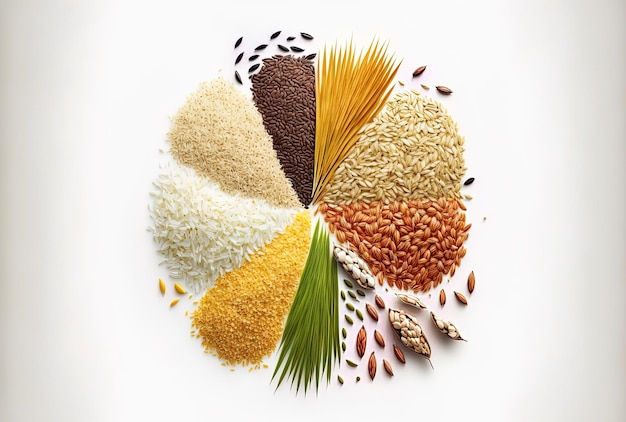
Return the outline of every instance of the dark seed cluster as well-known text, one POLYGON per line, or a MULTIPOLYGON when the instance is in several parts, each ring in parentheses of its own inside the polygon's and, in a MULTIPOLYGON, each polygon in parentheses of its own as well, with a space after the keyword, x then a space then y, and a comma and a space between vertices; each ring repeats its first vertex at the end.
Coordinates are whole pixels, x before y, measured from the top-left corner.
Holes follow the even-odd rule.
POLYGON ((286 176, 291 182, 303 206, 308 207, 312 198, 316 114, 315 93, 315 70, 312 62, 304 57, 295 57, 291 55, 278 55, 263 59, 263 65, 260 71, 252 77, 252 89, 253 100, 263 118, 264 126, 273 139, 273 145, 286 176))
MULTIPOLYGON (((296 53, 304 53, 306 49, 298 45, 288 45, 298 37, 291 35, 284 38, 280 35, 284 32, 279 30, 271 34, 267 43, 260 44, 254 48, 253 52, 248 58, 249 63, 256 60, 260 57, 260 52, 264 52, 267 58, 273 55, 272 48, 275 44, 276 49, 281 52, 287 53, 291 52, 296 53)), ((245 56, 245 52, 239 52, 235 60, 235 80, 240 84, 244 83, 237 67, 245 56)), ((299 32, 300 41, 309 42, 315 37, 305 32, 299 32)), ((247 70, 250 79, 254 73, 260 68, 261 64, 250 66, 247 70)), ((234 45, 235 50, 241 46, 244 38, 239 36, 234 45)), ((316 52, 305 56, 308 60, 312 60, 316 56, 316 52)))

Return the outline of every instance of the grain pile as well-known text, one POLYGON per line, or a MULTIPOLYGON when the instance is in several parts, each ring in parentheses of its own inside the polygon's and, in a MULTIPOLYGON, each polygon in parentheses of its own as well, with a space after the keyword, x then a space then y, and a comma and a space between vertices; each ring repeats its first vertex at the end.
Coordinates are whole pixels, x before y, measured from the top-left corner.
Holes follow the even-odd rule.
POLYGON ((310 205, 312 192, 315 137, 316 107, 315 102, 315 70, 312 62, 303 57, 297 58, 290 55, 285 56, 278 55, 264 59, 260 72, 252 76, 252 90, 253 100, 262 116, 265 128, 272 138, 274 148, 283 170, 293 186, 302 205, 306 206, 310 205))
POLYGON ((357 202, 347 205, 322 204, 316 209, 323 214, 331 232, 334 233, 339 242, 347 242, 365 261, 382 286, 385 279, 389 286, 417 292, 426 292, 440 283, 446 273, 453 276, 467 250, 463 244, 469 235, 470 224, 466 224, 465 213, 460 212, 458 201, 451 199, 439 199, 438 201, 418 200, 386 203, 378 202, 357 202))
POLYGON ((171 152, 175 159, 217 182, 225 193, 233 194, 237 193, 248 198, 260 198, 275 206, 290 207, 300 207, 297 195, 281 168, 280 163, 272 146, 272 140, 265 130, 261 115, 250 100, 233 85, 222 77, 217 77, 213 81, 201 83, 196 92, 189 96, 185 104, 181 106, 174 117, 168 136, 171 146, 171 152))
POLYGON ((151 194, 152 200, 149 206, 152 223, 149 229, 171 277, 175 279, 182 279, 187 286, 197 292, 210 287, 219 276, 240 267, 255 252, 264 246, 285 229, 295 218, 296 210, 272 206, 262 199, 252 199, 223 192, 217 184, 188 167, 171 160, 163 164, 157 179, 153 182, 155 187, 151 194))
POLYGON ((386 202, 402 200, 427 199, 434 201, 440 198, 461 198, 462 179, 466 170, 463 155, 464 138, 459 134, 456 123, 439 102, 412 90, 397 93, 386 105, 382 112, 369 124, 362 129, 359 139, 337 169, 324 197, 324 202, 335 204, 349 204, 356 201, 381 201, 386 202))
POLYGON ((309 212, 305 210, 298 213, 293 224, 264 248, 262 253, 253 255, 241 268, 230 272, 219 278, 212 289, 206 292, 192 316, 192 325, 206 351, 214 353, 229 364, 256 365, 274 351, 281 336, 284 323, 297 288, 299 278, 306 261, 311 237, 311 217, 309 212))

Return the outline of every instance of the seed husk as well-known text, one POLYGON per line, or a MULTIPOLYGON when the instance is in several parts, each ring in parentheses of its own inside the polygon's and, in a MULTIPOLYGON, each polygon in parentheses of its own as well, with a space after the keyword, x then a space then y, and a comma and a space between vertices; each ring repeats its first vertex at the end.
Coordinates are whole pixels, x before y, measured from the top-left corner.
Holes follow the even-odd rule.
POLYGON ((474 273, 475 272, 471 271, 468 277, 468 290, 470 294, 473 293, 475 286, 475 278, 474 273))
POLYGON ((281 33, 281 31, 277 31, 273 33, 270 37, 270 39, 274 39, 278 37, 281 33))
POLYGON ((385 359, 383 359, 383 365, 386 372, 391 376, 393 376, 394 375, 392 367, 390 363, 385 359))
POLYGON ((395 344, 393 344, 394 355, 395 355, 398 360, 399 361, 404 364, 406 363, 406 360, 404 354, 400 348, 395 344))
POLYGON ((292 46, 290 47, 291 51, 296 52, 303 52, 304 50, 305 49, 296 46, 292 46))
POLYGON ((248 60, 251 61, 257 60, 256 59, 260 56, 258 55, 254 55, 250 56, 248 60))
POLYGON ((237 39, 235 43, 234 48, 240 47, 239 46, 242 42, 243 41, 243 37, 241 37, 237 39))
POLYGON ((236 71, 234 72, 235 78, 239 84, 242 84, 242 80, 240 75, 238 71, 236 71))
POLYGON ((365 296, 365 292, 363 290, 359 289, 356 290, 356 291, 358 295, 363 297, 365 296))
POLYGON ((356 341, 356 347, 357 353, 359 357, 363 357, 366 349, 367 343, 367 335, 366 330, 364 326, 362 326, 358 332, 357 334, 356 341))
POLYGON ((310 60, 314 59, 316 57, 317 53, 313 53, 308 55, 305 57, 305 59, 310 60))
POLYGON ((344 279, 344 281, 345 285, 349 288, 353 288, 354 286, 352 282, 350 280, 344 279))
POLYGON ((344 384, 344 382, 343 378, 339 375, 337 377, 339 383, 342 385, 344 384))
POLYGON ((342 328, 342 337, 345 339, 347 336, 347 330, 344 328, 342 328))
POLYGON ((262 44, 258 46, 253 50, 258 51, 259 51, 264 49, 269 45, 265 44, 262 44))
POLYGON ((469 304, 468 303, 466 297, 462 294, 460 292, 454 291, 454 293, 456 297, 459 301, 465 305, 469 304))
POLYGON ((377 330, 375 330, 374 333, 374 337, 379 346, 383 348, 385 347, 385 343, 384 338, 381 333, 377 330))
POLYGON ((377 366, 375 354, 373 351, 370 355, 368 362, 368 372, 371 379, 373 380, 376 374, 377 366))
POLYGON ((350 316, 346 314, 345 317, 346 321, 350 324, 352 325, 353 324, 353 320, 350 316))
POLYGON ((441 306, 445 305, 446 299, 446 297, 445 290, 443 289, 440 290, 439 299, 441 306))
POLYGON ((244 54, 242 51, 237 57, 235 61, 235 64, 238 64, 241 60, 243 58, 244 54))
POLYGON ((366 306, 366 310, 370 317, 376 321, 378 321, 378 313, 376 309, 370 304, 368 303, 364 306, 366 306))
POLYGON ((438 85, 436 88, 439 92, 445 95, 448 95, 452 93, 453 91, 449 88, 445 86, 438 85))
POLYGON ((259 63, 252 65, 248 70, 249 73, 253 72, 259 68, 260 67, 260 63, 259 63))
POLYGON ((464 183, 465 186, 469 185, 473 183, 475 179, 474 177, 471 177, 467 179, 464 183))
POLYGON ((383 309, 385 308, 385 304, 383 298, 378 295, 376 295, 375 298, 375 302, 378 307, 378 308, 383 309))
POLYGON ((363 321, 363 315, 360 309, 356 309, 355 312, 358 318, 362 321, 363 321))
POLYGON ((350 366, 353 367, 357 367, 358 365, 358 364, 349 359, 346 359, 346 363, 350 366))
POLYGON ((175 282, 174 287, 177 293, 182 294, 186 294, 187 292, 185 288, 180 284, 175 282))
POLYGON ((161 279, 159 277, 159 288, 162 295, 164 295, 166 291, 166 286, 165 282, 161 279))
POLYGON ((352 303, 348 302, 346 304, 347 309, 351 311, 355 311, 353 310, 355 309, 352 303))
POLYGON ((303 32, 302 32, 299 34, 303 37, 302 38, 309 40, 313 40, 313 36, 310 35, 310 34, 303 32))
POLYGON ((422 74, 425 70, 427 66, 425 65, 423 66, 421 66, 414 70, 414 71, 412 75, 414 76, 412 77, 416 77, 422 74))
POLYGON ((285 52, 289 52, 289 48, 283 45, 279 44, 277 45, 280 50, 285 52))

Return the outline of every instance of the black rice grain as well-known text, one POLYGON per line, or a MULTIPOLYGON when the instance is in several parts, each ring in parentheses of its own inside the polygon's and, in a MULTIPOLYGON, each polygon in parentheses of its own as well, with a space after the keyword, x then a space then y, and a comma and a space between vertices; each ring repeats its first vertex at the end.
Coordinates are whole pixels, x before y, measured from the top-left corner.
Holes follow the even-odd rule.
POLYGON ((237 57, 235 61, 235 64, 238 64, 241 60, 243 57, 244 53, 242 53, 244 52, 240 53, 237 57))
POLYGON ((262 44, 258 46, 255 49, 255 51, 259 51, 265 49, 267 46, 267 44, 262 44))
POLYGON ((305 58, 308 60, 312 60, 316 57, 316 53, 313 53, 308 55, 305 58))
POLYGON ((238 71, 235 71, 235 78, 239 84, 242 84, 242 80, 240 75, 238 71))
POLYGON ((277 31, 273 33, 270 37, 270 39, 274 39, 278 37, 281 33, 281 31, 277 31))
POLYGON ((256 59, 260 56, 258 55, 254 55, 250 56, 248 60, 251 61, 257 60, 256 59))
POLYGON ((291 41, 295 40, 295 37, 293 36, 289 36, 288 38, 287 36, 287 41, 291 41))
POLYGON ((315 94, 315 70, 312 62, 302 57, 276 55, 263 60, 263 66, 260 71, 252 76, 252 95, 255 104, 262 116, 265 128, 272 138, 275 151, 287 178, 290 180, 303 206, 309 207, 312 197, 316 113, 315 94))
POLYGON ((278 47, 281 51, 285 52, 289 52, 290 50, 286 46, 279 44, 278 43, 278 47))
POLYGON ((249 68, 248 72, 250 73, 253 72, 259 68, 260 66, 260 64, 258 63, 253 65, 249 68))
POLYGON ((242 42, 243 41, 243 37, 240 37, 235 43, 234 48, 240 47, 239 46, 242 42))
POLYGON ((291 51, 296 52, 302 52, 305 50, 301 48, 296 46, 292 46, 290 47, 291 51))
POLYGON ((474 181, 475 180, 474 177, 472 177, 468 179, 464 182, 464 186, 465 184, 466 186, 472 184, 474 181))
POLYGON ((313 36, 310 35, 310 34, 303 32, 299 33, 301 34, 302 38, 309 40, 313 40, 313 36))

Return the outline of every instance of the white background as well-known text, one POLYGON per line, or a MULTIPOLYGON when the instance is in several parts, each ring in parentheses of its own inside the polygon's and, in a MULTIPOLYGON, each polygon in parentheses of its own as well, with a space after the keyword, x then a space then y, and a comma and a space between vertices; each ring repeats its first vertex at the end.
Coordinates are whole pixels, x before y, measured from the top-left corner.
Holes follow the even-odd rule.
POLYGON ((239 0, 212 5, 208 2, 12 0, 0 4, 1 138, 0 421, 244 420, 374 420, 617 421, 626 419, 626 232, 625 217, 626 99, 626 7, 623 1, 363 1, 256 2, 239 0), (270 370, 229 372, 189 337, 189 322, 183 314, 187 301, 172 310, 157 292, 157 278, 165 276, 148 232, 148 193, 157 171, 170 117, 200 82, 232 69, 233 43, 241 35, 261 40, 278 30, 310 32, 321 43, 379 34, 404 61, 400 74, 407 76, 419 65, 428 64, 423 80, 431 85, 442 82, 455 92, 444 100, 466 138, 468 174, 476 178, 467 215, 474 224, 456 287, 470 269, 476 270, 477 288, 467 308, 448 308, 470 341, 433 353, 434 372, 421 361, 396 371, 396 376, 323 387, 317 397, 297 395, 269 384, 270 370))

